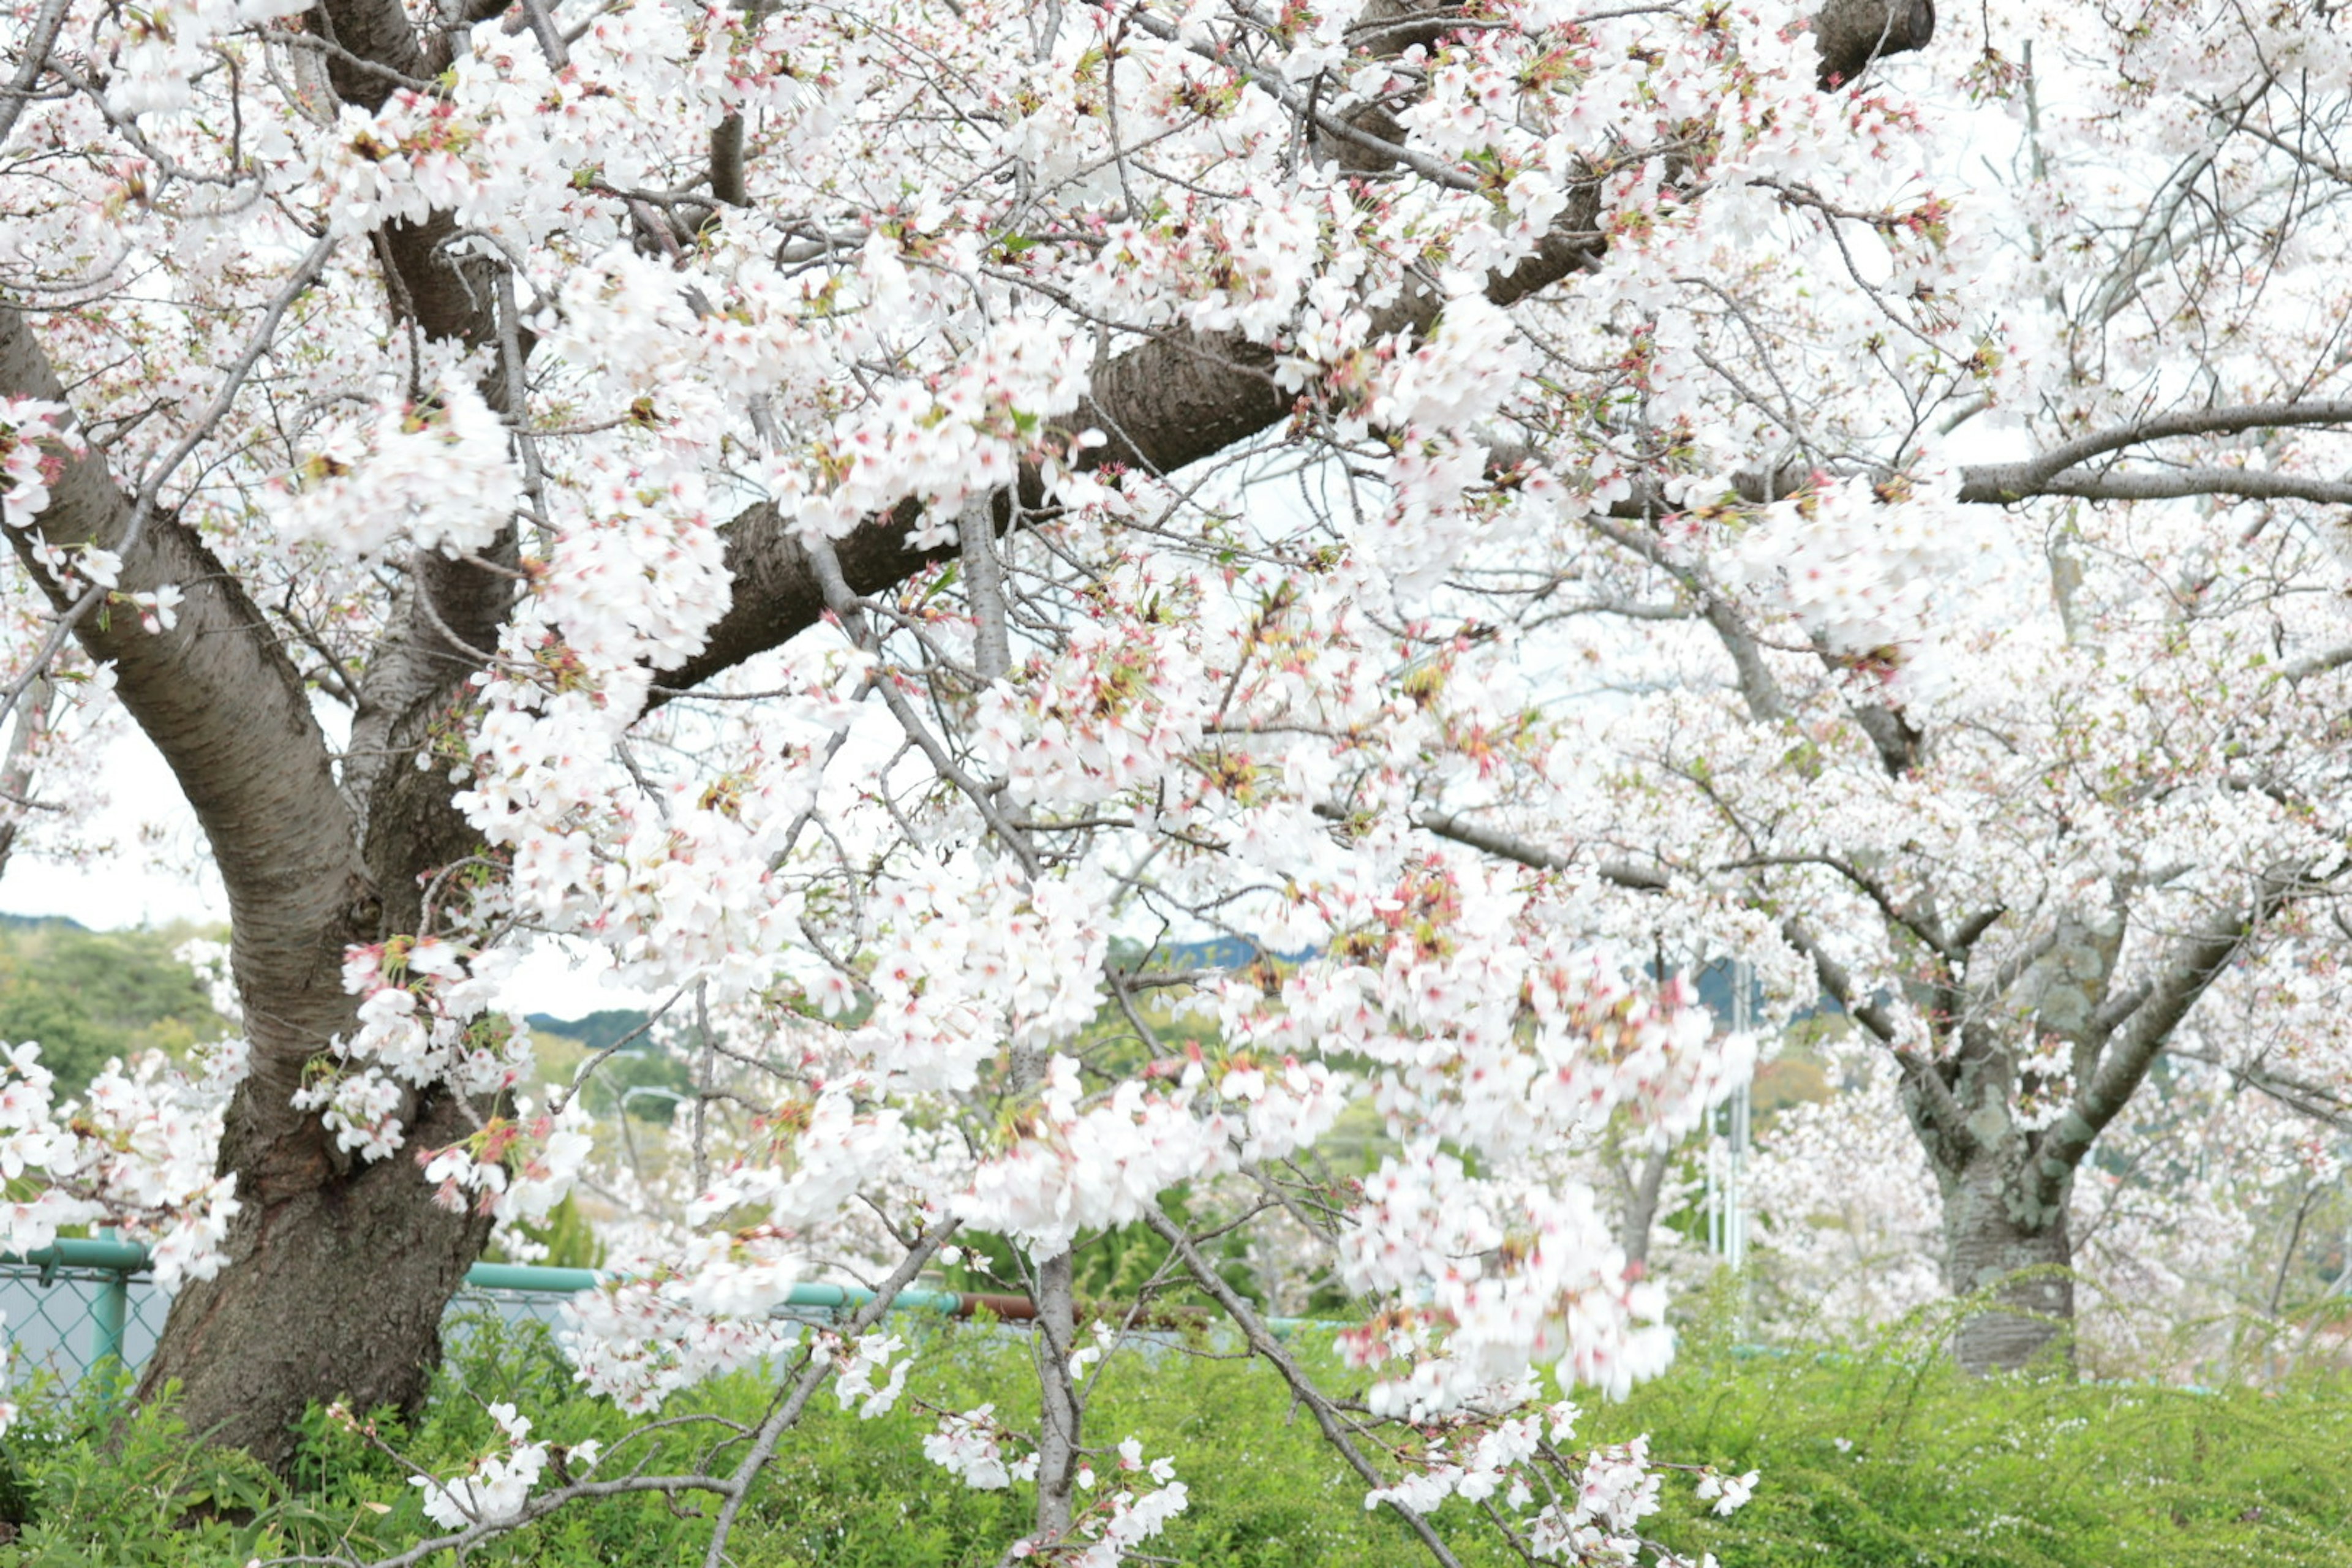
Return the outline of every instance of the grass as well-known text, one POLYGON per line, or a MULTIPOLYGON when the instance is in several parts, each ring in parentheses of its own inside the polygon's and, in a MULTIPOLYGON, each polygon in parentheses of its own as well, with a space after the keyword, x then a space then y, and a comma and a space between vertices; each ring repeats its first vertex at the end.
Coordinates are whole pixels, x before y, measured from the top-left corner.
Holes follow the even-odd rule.
MULTIPOLYGON (((2210 1393, 2024 1378, 1969 1380, 1916 1345, 1755 1357, 1695 1335, 1671 1373, 1619 1405, 1590 1406, 1584 1436, 1610 1440, 1646 1430, 1660 1458, 1764 1472, 1754 1501, 1731 1519, 1716 1519, 1674 1478, 1651 1532, 1692 1557, 1711 1551, 1728 1568, 2200 1568, 2207 1564, 2352 1568, 2352 1385, 2326 1380, 2210 1393)), ((97 1407, 51 1405, 1 1444, 0 1509, 26 1521, 0 1566, 222 1564, 334 1547, 373 1556, 431 1534, 402 1467, 323 1416, 314 1416, 290 1484, 191 1444, 167 1408, 113 1417, 97 1407)), ((1088 1431, 1105 1447, 1131 1434, 1175 1462, 1193 1505, 1150 1550, 1159 1559, 1207 1568, 1376 1567, 1425 1561, 1392 1519, 1363 1509, 1362 1491, 1265 1367, 1167 1350, 1116 1360, 1096 1391, 1088 1431)), ((821 1394, 764 1481, 731 1543, 739 1568, 918 1568, 992 1563, 1024 1527, 1028 1491, 971 1492, 924 1460, 919 1445, 932 1418, 912 1404, 866 1422, 821 1394)), ((618 1440, 633 1423, 581 1394, 543 1334, 481 1334, 445 1370, 433 1403, 412 1431, 385 1433, 418 1461, 448 1474, 490 1444, 485 1401, 513 1400, 553 1441, 618 1440)), ((589 1502, 470 1554, 472 1564, 632 1568, 700 1561, 709 1520, 645 1496, 589 1502)), ((908 1395, 950 1410, 991 1401, 1013 1420, 1025 1414, 1026 1342, 994 1331, 961 1328, 927 1340, 908 1395)), ((770 1390, 739 1376, 676 1401, 667 1412, 755 1420, 770 1390)), ((720 1426, 674 1426, 652 1441, 652 1470, 725 1458, 720 1426)), ((1496 1542, 1473 1538, 1464 1561, 1479 1568, 1507 1561, 1496 1542)), ((1466 1511, 1439 1518, 1459 1538, 1475 1523, 1466 1511)))

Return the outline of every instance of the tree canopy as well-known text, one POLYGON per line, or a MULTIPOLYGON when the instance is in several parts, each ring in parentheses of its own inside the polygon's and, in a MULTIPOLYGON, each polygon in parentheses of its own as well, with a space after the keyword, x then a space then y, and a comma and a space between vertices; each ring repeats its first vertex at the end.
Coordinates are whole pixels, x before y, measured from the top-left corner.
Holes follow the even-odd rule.
MULTIPOLYGON (((1034 1316, 1038 1418, 942 1411, 925 1453, 971 1486, 1034 1488, 1025 1553, 1104 1565, 1150 1540, 1194 1483, 1086 1422, 1089 1367, 1150 1324, 1156 1297, 1225 1317, 1366 1486, 1443 1563, 1433 1510, 1458 1495, 1535 1559, 1633 1557, 1660 1479, 1641 1444, 1574 1447, 1573 1388, 1621 1392, 1666 1364, 1665 1302, 1569 1165, 1605 1140, 1651 1148, 1688 1131, 1750 1070, 1757 1040, 1717 1032, 1674 972, 1738 952, 1783 1009, 1834 995, 1887 1054, 1941 1184, 1953 1284, 2066 1260, 2073 1175, 2164 1052, 2190 1047, 2323 1098, 2345 1069, 2313 977, 2332 973, 2342 790, 2347 322, 2345 21, 2326 5, 1989 6, 1943 18, 1924 0, 1580 6, 1552 0, 685 5, 667 0, 21 1, 0 116, 0 513, 15 560, 7 622, 8 818, 29 817, 74 729, 121 712, 167 759, 227 891, 237 1037, 194 1061, 103 1076, 73 1115, 35 1049, 9 1055, 8 1157, 47 1184, 10 1215, 12 1247, 100 1219, 152 1238, 181 1289, 142 1390, 180 1384, 192 1427, 282 1464, 308 1401, 415 1406, 451 1290, 496 1230, 512 1245, 584 1180, 632 1211, 572 1346, 584 1381, 635 1411, 711 1373, 788 1358, 784 1391, 722 1465, 661 1477, 553 1454, 510 1407, 473 1473, 427 1481, 428 1512, 459 1547, 604 1487, 717 1496, 711 1555, 815 1390, 886 1410, 906 1377, 888 1300, 983 1233, 1034 1316), (562 937, 646 992, 691 1075, 658 1158, 599 1142, 579 1074, 547 1084, 503 982, 538 938, 562 937), (1354 1304, 1349 1387, 1308 1374, 1220 1264, 1246 1232, 1354 1304), (1133 1299, 1086 1323, 1074 1247, 1138 1226, 1155 1238, 1133 1299), (805 1337, 770 1315, 794 1283, 830 1273, 877 1292, 837 1334, 805 1337), (2240 989, 2298 1019, 2287 1050, 2196 1033, 2240 989), (1381 1132, 1369 1173, 1322 1158, 1370 1118, 1381 1132)), ((1960 1342, 1972 1365, 2023 1361, 2069 1303, 2038 1277, 1960 1342)), ((1704 1496, 1736 1508, 1748 1479, 1703 1473, 1704 1496)))

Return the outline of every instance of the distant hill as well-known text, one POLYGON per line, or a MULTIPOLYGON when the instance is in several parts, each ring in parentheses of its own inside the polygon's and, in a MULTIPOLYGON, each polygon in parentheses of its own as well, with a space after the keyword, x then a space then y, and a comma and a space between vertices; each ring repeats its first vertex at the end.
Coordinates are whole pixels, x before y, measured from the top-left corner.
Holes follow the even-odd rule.
POLYGON ((0 911, 0 930, 60 928, 80 931, 88 930, 78 921, 68 917, 55 915, 26 915, 0 911))
POLYGON ((618 1009, 595 1012, 577 1020, 563 1020, 546 1014, 532 1015, 526 1019, 535 1035, 563 1037, 581 1047, 581 1058, 567 1058, 542 1049, 542 1066, 554 1066, 568 1075, 584 1058, 628 1039, 628 1046, 601 1065, 584 1092, 583 1102, 594 1116, 608 1117, 625 1112, 641 1120, 667 1124, 678 1105, 690 1098, 695 1085, 691 1065, 654 1039, 650 1030, 641 1034, 649 1016, 642 1010, 618 1009))
POLYGON ((94 931, 68 918, 0 915, 0 1040, 11 1045, 35 1040, 42 1046, 42 1060, 57 1076, 60 1094, 79 1094, 110 1058, 128 1058, 150 1047, 182 1056, 189 1047, 230 1033, 230 1026, 212 1010, 205 988, 173 954, 193 931, 94 931))
POLYGON ((647 1015, 644 1010, 614 1009, 595 1012, 575 1020, 564 1020, 544 1013, 529 1016, 526 1021, 534 1032, 560 1035, 576 1041, 590 1052, 604 1050, 646 1026, 647 1015))

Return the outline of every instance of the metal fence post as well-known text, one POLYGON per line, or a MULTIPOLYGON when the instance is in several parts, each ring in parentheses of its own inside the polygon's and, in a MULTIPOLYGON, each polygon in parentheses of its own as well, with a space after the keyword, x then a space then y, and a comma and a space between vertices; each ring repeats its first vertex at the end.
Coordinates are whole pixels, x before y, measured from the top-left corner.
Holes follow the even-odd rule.
MULTIPOLYGON (((108 1269, 92 1310, 92 1338, 90 1367, 93 1372, 113 1363, 105 1374, 110 1382, 120 1377, 125 1366, 125 1334, 129 1299, 130 1271, 118 1267, 108 1269)), ((113 1230, 102 1232, 103 1240, 118 1240, 113 1230)))

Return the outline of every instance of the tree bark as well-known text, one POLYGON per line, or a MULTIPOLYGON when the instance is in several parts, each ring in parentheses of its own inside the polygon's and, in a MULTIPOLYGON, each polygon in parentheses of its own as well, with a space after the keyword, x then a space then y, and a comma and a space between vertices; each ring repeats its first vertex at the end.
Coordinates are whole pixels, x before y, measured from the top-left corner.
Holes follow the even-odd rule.
MULTIPOLYGON (((296 1423, 312 1399, 417 1409, 426 1391, 446 1304, 487 1237, 486 1221, 437 1209, 410 1160, 354 1166, 314 1116, 290 1104, 311 1063, 355 1023, 356 1003, 341 983, 343 950, 415 928, 420 873, 465 852, 446 784, 421 789, 415 768, 387 769, 367 835, 336 773, 299 675, 272 635, 265 614, 193 530, 160 510, 144 517, 99 459, 68 463, 35 529, 11 531, 11 541, 59 609, 71 600, 31 555, 39 536, 117 549, 124 594, 178 584, 186 595, 174 627, 150 633, 127 611, 84 616, 74 633, 93 658, 114 663, 119 698, 162 753, 203 826, 230 902, 233 969, 246 1016, 252 1067, 227 1110, 217 1171, 236 1175, 239 1205, 224 1241, 229 1266, 181 1291, 139 1388, 143 1399, 174 1384, 190 1428, 279 1466, 291 1457, 296 1423)), ((62 403, 64 390, 18 314, 0 307, 0 388, 62 403)), ((468 1131, 461 1106, 447 1101, 418 1107, 408 1120, 412 1147, 446 1145, 468 1131)))
POLYGON ((1649 1151, 1637 1167, 1629 1173, 1626 1205, 1620 1242, 1630 1267, 1645 1269, 1664 1182, 1674 1156, 1671 1147, 1649 1151))
MULTIPOLYGON (((310 1403, 341 1399, 358 1413, 390 1406, 411 1417, 420 1410, 441 1351, 440 1326, 450 1300, 488 1238, 488 1218, 438 1209, 412 1161, 401 1156, 339 1170, 320 1136, 270 1136, 251 1116, 223 1142, 222 1168, 239 1172, 254 1192, 230 1237, 231 1268, 182 1289, 138 1388, 142 1402, 177 1386, 178 1408, 193 1431, 208 1443, 242 1448, 280 1470, 294 1458, 297 1421, 310 1403)), ((446 1144, 469 1131, 453 1101, 427 1106, 411 1136, 425 1144, 446 1144)))
POLYGON ((1964 1370, 1977 1373, 2021 1370, 2045 1359, 2070 1369, 2073 1364, 2074 1285, 2071 1275, 2072 1251, 2064 1202, 2044 1208, 2020 1203, 2014 1180, 1981 1160, 1942 1184, 1948 1277, 1955 1294, 1990 1290, 1990 1304, 1965 1318, 1954 1339, 1954 1357, 1964 1370))

